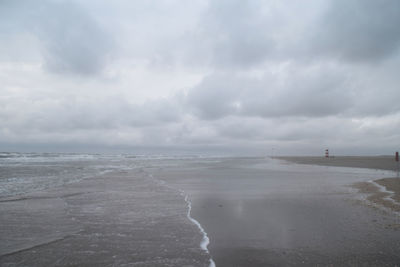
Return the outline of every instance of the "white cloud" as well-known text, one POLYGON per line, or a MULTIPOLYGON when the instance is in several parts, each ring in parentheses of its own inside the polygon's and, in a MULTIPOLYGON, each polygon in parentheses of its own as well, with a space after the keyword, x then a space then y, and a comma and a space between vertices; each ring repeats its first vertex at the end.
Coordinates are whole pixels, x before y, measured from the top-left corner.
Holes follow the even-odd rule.
MULTIPOLYGON (((49 70, 58 73, 69 73, 81 75, 87 75, 99 73, 107 62, 107 58, 110 54, 113 43, 112 36, 102 29, 96 22, 87 12, 74 2, 44 0, 39 2, 27 1, 4 1, 1 5, 1 13, 3 26, 0 30, 3 34, 5 38, 17 38, 16 43, 20 53, 26 54, 25 49, 31 50, 30 46, 33 44, 40 50, 43 60, 44 66, 49 70), (25 40, 30 41, 22 46, 20 42, 25 40)), ((13 54, 16 54, 15 48, 12 43, 8 45, 13 54)))
POLYGON ((336 148, 344 153, 389 153, 393 147, 399 147, 400 107, 399 75, 400 59, 399 4, 396 0, 368 1, 305 1, 181 1, 177 0, 153 1, 78 1, 43 0, 39 1, 0 1, 0 144, 21 148, 36 144, 36 148, 60 144, 98 146, 149 146, 206 148, 223 151, 262 152, 273 147, 287 153, 315 153, 328 146, 336 148))
POLYGON ((311 44, 312 48, 321 53, 336 57, 343 61, 364 62, 376 63, 392 55, 399 50, 400 42, 400 28, 396 25, 400 25, 400 2, 391 0, 378 1, 370 0, 339 0, 337 1, 331 1, 331 5, 321 15, 321 20, 318 26, 311 44))

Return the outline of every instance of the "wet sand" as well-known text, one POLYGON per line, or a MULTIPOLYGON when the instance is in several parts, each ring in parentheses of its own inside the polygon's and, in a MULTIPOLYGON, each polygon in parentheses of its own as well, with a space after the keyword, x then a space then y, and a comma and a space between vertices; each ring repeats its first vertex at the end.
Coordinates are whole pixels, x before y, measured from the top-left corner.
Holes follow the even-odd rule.
POLYGON ((176 187, 183 189, 191 196, 193 205, 192 215, 200 222, 210 238, 209 250, 217 266, 396 266, 400 261, 400 231, 395 226, 400 222, 396 215, 368 207, 359 203, 356 191, 347 186, 356 182, 363 182, 374 178, 377 172, 366 170, 361 173, 359 169, 335 168, 327 169, 319 166, 293 165, 266 159, 231 159, 199 166, 153 170, 155 176, 176 187))
MULTIPOLYGON (((360 193, 362 193, 366 195, 367 204, 378 207, 385 208, 389 209, 396 212, 400 212, 400 203, 394 199, 398 199, 398 194, 393 193, 387 190, 386 186, 383 190, 374 183, 372 182, 359 182, 352 185, 354 187, 358 189, 360 193)), ((395 179, 397 183, 399 178, 390 178, 395 179)))
POLYGON ((378 172, 374 171, 348 168, 329 168, 318 166, 289 164, 282 161, 260 158, 202 158, 186 160, 149 161, 136 169, 115 171, 54 189, 19 196, 0 199, 0 266, 210 266, 210 255, 218 266, 396 266, 400 261, 400 232, 398 215, 361 205, 358 200, 359 193, 347 185, 374 180, 378 172), (200 246, 204 237, 199 229, 188 217, 188 204, 184 196, 191 202, 191 218, 199 223, 209 237, 208 254, 200 246))
POLYGON ((395 160, 394 156, 337 156, 328 158, 322 157, 311 157, 305 156, 303 157, 276 157, 279 159, 285 160, 300 164, 320 165, 325 166, 332 166, 347 167, 362 168, 377 169, 397 171, 399 166, 395 160))
POLYGON ((322 157, 280 157, 280 159, 285 160, 299 164, 304 164, 328 166, 352 167, 388 170, 397 172, 396 177, 384 178, 377 176, 373 181, 361 182, 355 183, 353 186, 361 191, 361 193, 367 194, 367 200, 371 201, 371 203, 399 212, 400 210, 400 180, 398 170, 399 172, 399 163, 395 161, 394 156, 357 157, 354 156, 350 157, 346 157, 341 157, 326 158, 322 157))
POLYGON ((392 197, 394 200, 400 203, 400 179, 398 178, 384 178, 374 181, 382 186, 383 186, 389 191, 395 192, 394 193, 394 195, 392 197))
POLYGON ((202 251, 199 246, 202 236, 196 226, 187 219, 187 206, 181 195, 176 191, 159 184, 142 171, 117 172, 89 179, 60 188, 27 195, 20 197, 4 198, 0 200, 0 238, 0 266, 209 266, 209 256, 202 251))

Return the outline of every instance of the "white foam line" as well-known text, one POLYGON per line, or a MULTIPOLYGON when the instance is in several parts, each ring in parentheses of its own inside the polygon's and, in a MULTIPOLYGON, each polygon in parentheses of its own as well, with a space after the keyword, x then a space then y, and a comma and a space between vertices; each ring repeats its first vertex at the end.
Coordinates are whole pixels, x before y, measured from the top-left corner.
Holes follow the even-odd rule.
MULTIPOLYGON (((184 195, 184 199, 187 205, 187 217, 191 222, 197 226, 203 236, 203 238, 200 244, 200 248, 204 251, 210 256, 209 262, 209 267, 216 267, 216 265, 212 258, 208 249, 208 246, 210 242, 210 240, 207 233, 206 233, 204 229, 198 221, 192 217, 191 216, 192 204, 187 193, 184 191, 180 189, 178 189, 182 197, 184 195)), ((156 179, 152 176, 154 175, 149 174, 149 177, 153 178, 159 184, 169 188, 172 189, 176 190, 177 189, 170 187, 172 186, 167 185, 165 181, 160 179, 156 179)))
MULTIPOLYGON (((208 254, 210 255, 210 253, 208 249, 208 246, 210 242, 209 238, 207 234, 204 229, 198 221, 191 217, 191 212, 192 206, 191 201, 190 201, 188 196, 184 191, 180 190, 182 196, 185 196, 185 201, 187 204, 188 209, 187 210, 187 218, 194 224, 198 227, 203 236, 203 238, 200 244, 200 248, 208 254)), ((210 256, 210 262, 209 267, 216 267, 216 265, 212 258, 210 256)))

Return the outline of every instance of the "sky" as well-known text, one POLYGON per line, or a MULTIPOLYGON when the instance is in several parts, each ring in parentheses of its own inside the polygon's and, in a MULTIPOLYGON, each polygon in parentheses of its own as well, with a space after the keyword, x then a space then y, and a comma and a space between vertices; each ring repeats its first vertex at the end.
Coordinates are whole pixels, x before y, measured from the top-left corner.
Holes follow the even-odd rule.
POLYGON ((73 1, 51 0, 0 0, 0 151, 61 151, 74 152, 121 151, 133 153, 157 152, 169 153, 173 152, 258 155, 323 155, 326 148, 336 155, 373 155, 392 154, 400 148, 400 1, 396 0, 269 0, 190 0, 118 0, 114 1, 98 0, 73 1))

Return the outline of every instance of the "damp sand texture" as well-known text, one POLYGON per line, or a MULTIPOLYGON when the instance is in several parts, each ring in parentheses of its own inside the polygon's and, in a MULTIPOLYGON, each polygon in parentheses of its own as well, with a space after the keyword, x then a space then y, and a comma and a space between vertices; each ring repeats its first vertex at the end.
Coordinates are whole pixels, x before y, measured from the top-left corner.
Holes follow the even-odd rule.
MULTIPOLYGON (((400 262, 400 233, 395 226, 399 221, 396 215, 368 207, 357 202, 359 193, 347 185, 374 179, 377 173, 373 170, 289 164, 283 161, 264 158, 207 158, 125 159, 119 161, 113 160, 108 172, 51 188, 0 198, 1 241, 0 248, 0 266, 211 266, 328 266, 394 266, 400 262)), ((107 164, 107 158, 101 165, 107 164)))

